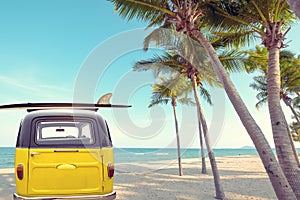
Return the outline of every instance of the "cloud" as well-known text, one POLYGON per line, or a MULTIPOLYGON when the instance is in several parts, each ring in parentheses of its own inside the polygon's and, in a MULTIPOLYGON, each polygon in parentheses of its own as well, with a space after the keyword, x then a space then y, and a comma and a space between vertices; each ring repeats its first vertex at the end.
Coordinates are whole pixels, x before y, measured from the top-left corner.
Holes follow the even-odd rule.
POLYGON ((24 98, 24 94, 26 94, 25 98, 28 99, 28 98, 41 97, 44 99, 55 98, 59 97, 60 99, 63 97, 73 97, 70 93, 71 90, 67 88, 62 86, 52 85, 43 84, 36 82, 26 82, 22 80, 9 77, 5 76, 0 76, 0 86, 1 90, 5 90, 10 92, 6 92, 6 98, 15 99, 17 94, 20 99, 19 95, 23 94, 22 99, 24 98))
POLYGON ((23 82, 15 80, 16 79, 12 79, 4 76, 0 76, 0 80, 1 82, 10 86, 14 86, 21 89, 24 89, 31 92, 38 92, 39 90, 31 86, 29 86, 23 82))

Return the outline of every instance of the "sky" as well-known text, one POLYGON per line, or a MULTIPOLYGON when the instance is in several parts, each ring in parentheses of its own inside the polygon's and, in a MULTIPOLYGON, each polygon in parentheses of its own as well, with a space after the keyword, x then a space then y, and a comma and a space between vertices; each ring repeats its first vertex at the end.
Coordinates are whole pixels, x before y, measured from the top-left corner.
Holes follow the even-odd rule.
MULTIPOLYGON (((115 109, 99 110, 106 119, 110 127, 113 142, 115 147, 150 147, 167 148, 176 146, 174 123, 171 105, 148 108, 151 94, 151 85, 157 80, 151 72, 133 72, 132 67, 134 63, 142 59, 147 59, 161 50, 153 48, 146 52, 142 51, 144 37, 151 30, 144 30, 148 24, 134 20, 129 22, 119 17, 110 3, 102 0, 42 0, 17 1, 13 0, 1 0, 0 8, 0 104, 24 103, 29 102, 96 102, 102 94, 113 92, 112 104, 129 104, 133 107, 125 110, 115 109)), ((214 148, 237 148, 245 146, 253 146, 252 142, 237 116, 226 95, 221 89, 210 88, 214 105, 210 106, 203 102, 204 109, 214 148)), ((274 147, 271 131, 267 106, 257 110, 255 106, 256 101, 255 92, 248 86, 252 81, 251 75, 242 73, 230 75, 233 81, 254 118, 263 131, 270 144, 274 147)), ((199 148, 199 143, 195 107, 177 105, 182 147, 191 148, 199 148)), ((26 115, 26 111, 20 110, 0 110, 0 146, 14 146, 20 121, 26 115)), ((292 40, 287 49, 299 55, 300 38, 299 40, 300 25, 295 25, 288 34, 286 41, 292 40)), ((290 119, 291 113, 285 108, 286 117, 290 119)), ((299 143, 295 145, 300 148, 299 143)))

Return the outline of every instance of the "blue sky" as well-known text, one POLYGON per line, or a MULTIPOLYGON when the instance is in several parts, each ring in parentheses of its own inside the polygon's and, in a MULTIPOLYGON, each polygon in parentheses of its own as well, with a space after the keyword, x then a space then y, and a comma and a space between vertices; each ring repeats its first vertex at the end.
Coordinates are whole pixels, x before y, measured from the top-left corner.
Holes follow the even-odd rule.
MULTIPOLYGON (((148 109, 149 98, 151 94, 150 85, 155 79, 151 73, 139 73, 131 71, 132 65, 140 59, 146 59, 158 50, 154 49, 146 53, 141 50, 142 46, 145 24, 133 20, 129 22, 120 18, 114 11, 113 6, 105 0, 92 0, 88 1, 80 0, 46 0, 42 1, 36 0, 25 1, 3 0, 0 4, 0 23, 1 27, 0 36, 0 104, 5 104, 27 102, 64 102, 78 100, 95 102, 103 93, 114 92, 113 103, 128 103, 134 106, 127 111, 104 110, 100 112, 106 117, 111 127, 115 147, 172 147, 175 143, 173 118, 171 109, 167 106, 148 109)), ((235 113, 227 98, 221 90, 214 90, 212 96, 216 98, 214 107, 204 106, 208 120, 209 127, 212 132, 213 142, 216 147, 239 147, 253 144, 235 113)), ((272 145, 272 138, 267 107, 257 111, 254 107, 256 100, 254 91, 248 87, 252 76, 244 74, 233 74, 232 77, 241 95, 272 145)), ((0 111, 0 146, 14 146, 19 123, 26 112, 18 110, 14 111, 0 111)), ((198 147, 199 140, 197 134, 195 119, 196 114, 194 107, 178 107, 183 147, 198 147)), ((299 37, 300 25, 295 25, 287 36, 287 40, 293 40, 288 48, 298 55, 300 43, 299 37)), ((291 115, 287 111, 287 116, 291 115)))

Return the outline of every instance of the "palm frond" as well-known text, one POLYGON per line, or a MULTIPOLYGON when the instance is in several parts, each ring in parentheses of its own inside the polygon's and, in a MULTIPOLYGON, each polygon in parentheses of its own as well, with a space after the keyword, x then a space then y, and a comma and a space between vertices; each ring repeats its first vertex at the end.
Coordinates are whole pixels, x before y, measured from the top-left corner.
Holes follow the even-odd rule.
POLYGON ((255 106, 258 109, 262 106, 267 103, 268 99, 267 84, 267 80, 265 76, 257 76, 252 79, 254 79, 254 83, 252 83, 251 82, 250 87, 259 92, 256 94, 256 98, 258 99, 258 101, 255 106))
POLYGON ((212 34, 209 40, 215 49, 226 48, 238 48, 251 45, 253 41, 256 41, 255 33, 251 28, 247 27, 241 28, 237 30, 236 29, 232 29, 232 27, 226 28, 221 25, 213 27, 210 27, 210 33, 212 34))
POLYGON ((230 72, 240 72, 245 70, 245 66, 247 61, 246 57, 246 53, 242 51, 237 51, 233 49, 231 50, 225 50, 219 53, 218 55, 221 62, 226 69, 230 72))
POLYGON ((204 100, 210 105, 212 105, 212 101, 211 96, 207 89, 206 89, 201 85, 199 86, 200 92, 200 96, 203 97, 204 100))
POLYGON ((260 21, 259 15, 252 10, 253 6, 249 1, 210 1, 207 5, 207 15, 209 16, 207 25, 212 27, 212 26, 216 27, 220 26, 228 30, 232 29, 239 30, 243 29, 247 27, 251 27, 253 31, 258 32, 258 33, 262 32, 261 28, 259 24, 256 23, 260 21))
POLYGON ((148 107, 149 107, 149 108, 159 104, 168 104, 169 100, 170 99, 152 99, 148 107))
POLYGON ((261 99, 257 102, 255 106, 257 110, 258 109, 260 108, 264 105, 267 104, 268 100, 267 98, 263 98, 261 99))
POLYGON ((294 109, 298 112, 299 118, 300 116, 300 97, 298 96, 292 99, 292 105, 294 109))
POLYGON ((249 55, 247 56, 246 57, 246 61, 244 62, 245 66, 246 72, 250 73, 255 71, 256 70, 263 71, 261 72, 266 73, 268 66, 268 52, 267 48, 263 47, 264 48, 257 46, 256 45, 255 50, 249 50, 245 51, 245 54, 249 55))
POLYGON ((197 105, 196 104, 194 100, 192 100, 194 99, 189 97, 186 97, 178 99, 178 102, 184 105, 193 106, 197 105))
POLYGON ((149 107, 151 107, 158 104, 166 104, 173 99, 183 104, 192 104, 188 95, 191 90, 191 87, 187 80, 183 77, 179 75, 175 75, 177 76, 168 77, 162 76, 158 77, 159 83, 154 84, 152 87, 152 92, 151 101, 149 107))
POLYGON ((173 74, 171 73, 176 73, 180 67, 172 58, 173 58, 172 55, 166 52, 164 54, 160 55, 155 54, 153 57, 147 60, 142 60, 135 63, 133 67, 133 71, 144 71, 153 70, 153 71, 157 77, 160 73, 168 73, 173 74))
POLYGON ((261 37, 264 36, 266 25, 269 23, 277 22, 284 19, 285 23, 284 22, 283 30, 285 30, 295 21, 295 17, 287 5, 286 1, 270 0, 252 0, 248 1, 209 1, 207 4, 207 12, 208 26, 215 27, 219 27, 230 30, 235 30, 238 32, 246 28, 251 28, 255 32, 261 37))
POLYGON ((115 7, 115 12, 118 12, 120 16, 129 20, 133 20, 131 19, 135 18, 138 20, 154 22, 161 23, 161 22, 162 21, 158 20, 158 16, 163 16, 167 14, 170 15, 174 15, 174 14, 169 8, 167 1, 155 0, 142 0, 144 1, 136 0, 107 0, 113 3, 115 7))

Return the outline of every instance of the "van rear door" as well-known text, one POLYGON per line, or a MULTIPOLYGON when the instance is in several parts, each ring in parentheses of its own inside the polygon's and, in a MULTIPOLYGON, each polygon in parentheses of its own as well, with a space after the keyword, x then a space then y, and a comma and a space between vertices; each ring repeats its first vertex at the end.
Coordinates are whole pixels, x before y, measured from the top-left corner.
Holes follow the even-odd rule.
POLYGON ((74 121, 65 119, 50 119, 41 119, 37 120, 34 126, 35 132, 34 137, 30 140, 35 143, 34 147, 29 149, 29 169, 28 192, 29 195, 39 195, 43 196, 54 195, 68 195, 101 194, 103 190, 103 167, 101 159, 101 152, 100 148, 95 148, 97 138, 95 132, 95 123, 91 120, 83 119, 74 121))

